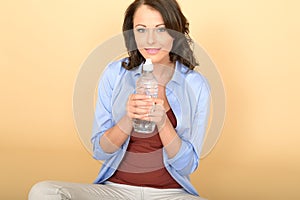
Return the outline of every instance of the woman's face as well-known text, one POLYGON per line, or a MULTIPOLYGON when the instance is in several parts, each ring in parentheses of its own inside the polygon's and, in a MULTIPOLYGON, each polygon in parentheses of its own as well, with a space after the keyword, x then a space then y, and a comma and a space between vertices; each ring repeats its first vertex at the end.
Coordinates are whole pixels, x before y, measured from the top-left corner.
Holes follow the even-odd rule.
POLYGON ((157 64, 170 65, 169 54, 172 48, 173 43, 173 39, 166 30, 164 22, 162 17, 160 13, 152 8, 145 5, 141 5, 136 11, 133 18, 133 23, 135 39, 139 51, 145 59, 149 58, 152 59, 152 62, 157 64))

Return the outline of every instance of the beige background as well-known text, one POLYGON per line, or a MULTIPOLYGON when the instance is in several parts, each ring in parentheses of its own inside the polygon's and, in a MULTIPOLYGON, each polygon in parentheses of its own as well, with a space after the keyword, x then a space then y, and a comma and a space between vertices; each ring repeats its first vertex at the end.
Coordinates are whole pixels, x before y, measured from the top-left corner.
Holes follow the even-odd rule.
MULTIPOLYGON (((209 156, 202 160, 198 171, 192 175, 192 181, 200 193, 211 200, 246 200, 250 199, 269 200, 293 200, 300 199, 299 187, 300 183, 299 112, 300 112, 299 51, 300 40, 299 3, 295 0, 252 0, 204 1, 180 0, 181 7, 191 23, 191 34, 195 40, 205 48, 218 67, 223 79, 227 96, 227 111, 225 124, 220 140, 209 156)), ((83 147, 77 134, 73 120, 72 105, 73 87, 81 64, 94 48, 112 36, 120 33, 124 10, 131 1, 127 0, 107 1, 92 0, 86 1, 72 0, 27 0, 0 1, 0 102, 0 178, 0 199, 26 199, 30 187, 37 181, 50 179, 79 182, 92 182, 98 172, 101 163, 93 160, 87 150, 83 147)))

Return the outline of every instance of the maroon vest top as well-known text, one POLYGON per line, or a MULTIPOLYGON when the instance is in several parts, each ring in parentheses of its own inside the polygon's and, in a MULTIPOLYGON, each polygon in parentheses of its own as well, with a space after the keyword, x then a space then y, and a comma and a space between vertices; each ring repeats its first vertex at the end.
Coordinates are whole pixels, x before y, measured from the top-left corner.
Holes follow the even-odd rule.
MULTIPOLYGON (((139 133, 133 131, 131 135, 127 151, 116 172, 107 180, 116 183, 131 185, 136 186, 140 186, 158 188, 164 189, 169 188, 182 188, 173 178, 166 169, 163 163, 163 145, 160 139, 160 137, 156 128, 153 133, 149 134, 145 134, 139 133)), ((171 108, 167 113, 167 115, 171 122, 174 128, 177 124, 176 118, 171 108)))

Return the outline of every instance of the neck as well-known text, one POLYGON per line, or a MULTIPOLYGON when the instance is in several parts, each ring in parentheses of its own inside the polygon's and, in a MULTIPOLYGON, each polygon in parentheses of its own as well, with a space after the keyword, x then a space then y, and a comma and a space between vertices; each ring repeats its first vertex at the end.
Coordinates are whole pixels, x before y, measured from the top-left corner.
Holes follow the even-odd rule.
POLYGON ((174 63, 170 63, 167 65, 165 65, 154 63, 154 68, 153 73, 156 78, 160 84, 166 85, 171 79, 173 75, 175 67, 175 65, 174 63))

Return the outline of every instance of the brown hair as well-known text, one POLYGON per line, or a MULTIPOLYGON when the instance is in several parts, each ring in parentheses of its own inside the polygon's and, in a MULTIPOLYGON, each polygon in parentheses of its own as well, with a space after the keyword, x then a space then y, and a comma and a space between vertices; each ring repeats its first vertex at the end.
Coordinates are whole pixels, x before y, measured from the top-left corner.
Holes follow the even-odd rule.
POLYGON ((127 69, 132 69, 140 65, 145 60, 138 50, 137 47, 133 31, 133 18, 136 11, 141 5, 146 5, 151 7, 156 10, 161 14, 168 32, 174 39, 172 50, 169 52, 170 61, 174 63, 178 61, 185 65, 190 69, 193 70, 196 65, 198 64, 193 54, 191 47, 192 41, 189 35, 189 24, 187 20, 183 14, 179 5, 176 0, 136 0, 126 9, 123 25, 123 35, 125 40, 125 44, 128 52, 129 58, 129 62, 123 62, 122 66, 127 69))

